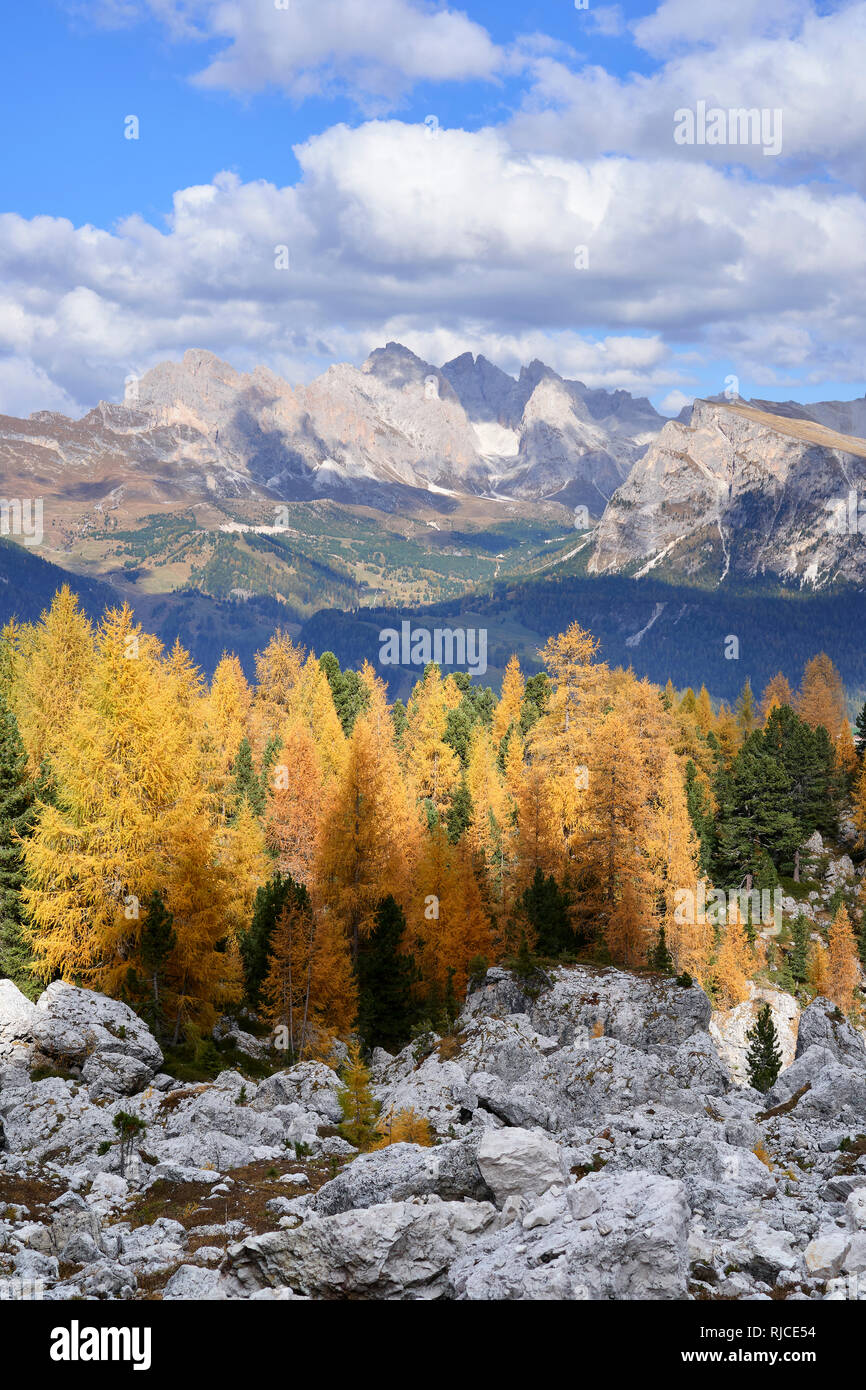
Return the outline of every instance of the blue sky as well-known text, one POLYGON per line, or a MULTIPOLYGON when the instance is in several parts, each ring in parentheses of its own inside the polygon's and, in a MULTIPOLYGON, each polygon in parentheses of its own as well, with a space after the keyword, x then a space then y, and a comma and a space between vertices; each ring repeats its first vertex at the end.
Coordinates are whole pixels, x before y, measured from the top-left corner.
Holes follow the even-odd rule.
POLYGON ((5 15, 8 62, 0 97, 3 161, 0 231, 0 409, 19 415, 38 408, 86 409, 101 397, 122 398, 124 377, 192 347, 209 347, 243 368, 262 362, 293 378, 310 378, 336 359, 357 361, 390 337, 438 363, 468 348, 514 372, 534 355, 594 385, 623 386, 673 410, 688 397, 722 390, 733 375, 744 395, 816 399, 864 394, 864 111, 860 74, 866 5, 813 5, 810 0, 662 0, 661 4, 471 3, 460 9, 418 0, 69 0, 32 0, 5 15), (701 102, 781 112, 785 137, 778 157, 752 145, 678 146, 672 138, 675 111, 701 102), (289 272, 275 271, 274 249, 289 247, 289 272), (139 119, 139 139, 123 138, 128 115, 139 119), (587 247, 588 265, 576 268, 577 246, 587 247))

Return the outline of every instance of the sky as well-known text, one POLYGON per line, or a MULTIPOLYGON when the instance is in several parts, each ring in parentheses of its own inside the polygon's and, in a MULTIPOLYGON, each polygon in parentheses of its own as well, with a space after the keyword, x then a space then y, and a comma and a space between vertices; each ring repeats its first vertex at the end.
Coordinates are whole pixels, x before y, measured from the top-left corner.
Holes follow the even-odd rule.
POLYGON ((590 385, 631 390, 672 414, 693 397, 736 388, 743 396, 782 400, 850 399, 866 391, 866 87, 866 5, 789 0, 671 0, 615 5, 569 0, 474 0, 462 8, 421 0, 30 0, 5 12, 6 61, 0 96, 0 412, 19 415, 48 408, 79 416, 101 399, 122 400, 126 378, 193 347, 209 349, 244 370, 263 363, 294 382, 310 380, 336 361, 359 363, 388 340, 400 341, 437 366, 469 350, 514 373, 534 358, 590 385), (737 128, 728 111, 756 111, 755 126, 737 128))

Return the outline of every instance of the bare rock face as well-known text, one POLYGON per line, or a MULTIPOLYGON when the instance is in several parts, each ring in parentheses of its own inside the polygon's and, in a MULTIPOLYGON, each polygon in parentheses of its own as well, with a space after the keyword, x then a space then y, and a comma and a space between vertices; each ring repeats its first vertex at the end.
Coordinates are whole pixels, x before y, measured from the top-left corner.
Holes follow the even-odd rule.
POLYGON ((510 972, 496 968, 489 970, 481 987, 471 995, 466 1007, 466 1016, 526 1013, 539 1034, 556 1037, 560 1044, 588 1039, 596 1033, 625 1042, 631 1047, 647 1049, 657 1045, 675 1046, 709 1026, 712 1010, 708 997, 699 987, 684 988, 671 979, 660 977, 638 977, 612 968, 592 969, 579 967, 551 972, 548 988, 523 987, 510 972))
POLYGON ((866 441, 840 434, 817 423, 770 414, 741 403, 696 401, 689 422, 669 421, 611 500, 598 531, 589 570, 600 574, 651 563, 656 572, 744 578, 767 572, 795 582, 819 585, 830 579, 862 580, 865 553, 855 526, 853 535, 844 506, 852 489, 862 495, 866 481, 866 441))
MULTIPOLYGON (((51 1061, 82 1068, 97 1054, 103 1059, 108 1055, 125 1057, 142 1064, 141 1076, 156 1074, 163 1062, 162 1052, 143 1020, 126 1005, 94 992, 57 981, 50 984, 38 1000, 33 1018, 33 1040, 37 1053, 51 1061)), ((125 1080, 118 1089, 128 1092, 125 1080)))
POLYGON ((429 1300, 442 1297, 446 1292, 448 1270, 459 1253, 493 1223, 496 1213, 490 1203, 441 1201, 435 1198, 418 1198, 403 1202, 388 1202, 327 1217, 312 1215, 297 1228, 254 1237, 230 1248, 223 1270, 223 1284, 230 1295, 283 1285, 299 1293, 318 1298, 429 1300))
POLYGON ((1 979, 0 984, 0 1064, 19 1062, 24 1065, 29 1061, 32 1047, 35 1006, 9 979, 1 979))
POLYGON ((455 1298, 477 1300, 679 1299, 686 1295, 689 1206, 680 1183, 638 1170, 619 1175, 591 1174, 565 1194, 529 1212, 523 1220, 477 1240, 451 1267, 450 1282, 455 1298))
POLYGON ((866 1044, 862 1034, 855 1030, 830 1000, 819 995, 803 1012, 800 1021, 796 1052, 798 1058, 815 1045, 828 1049, 838 1061, 853 1067, 866 1068, 866 1044))
POLYGON ((752 985, 749 999, 731 1009, 714 1014, 709 1030, 717 1049, 735 1084, 748 1086, 749 1078, 746 1058, 749 1049, 748 1032, 755 1024, 759 1010, 765 1004, 769 1004, 778 1039, 783 1068, 790 1066, 796 1056, 800 1010, 796 1000, 790 994, 770 989, 758 988, 752 985))

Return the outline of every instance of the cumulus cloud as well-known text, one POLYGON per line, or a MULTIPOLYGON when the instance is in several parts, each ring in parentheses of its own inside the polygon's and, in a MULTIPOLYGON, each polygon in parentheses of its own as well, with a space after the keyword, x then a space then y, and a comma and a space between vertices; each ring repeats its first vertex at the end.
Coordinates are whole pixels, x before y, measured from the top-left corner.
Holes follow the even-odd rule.
POLYGON ((90 13, 94 22, 112 26, 129 24, 149 13, 162 22, 174 39, 197 39, 217 47, 193 79, 199 86, 244 94, 275 87, 300 100, 319 94, 347 93, 368 109, 389 110, 418 82, 446 82, 494 79, 506 58, 484 28, 461 11, 419 0, 230 0, 100 0, 90 13))
POLYGON ((542 55, 533 63, 531 85, 511 127, 510 138, 523 148, 589 156, 618 151, 634 156, 674 155, 682 166, 709 162, 719 167, 742 165, 764 180, 795 180, 829 174, 864 190, 862 149, 866 133, 866 107, 862 100, 862 55, 866 41, 866 3, 854 3, 820 15, 806 0, 775 0, 758 6, 757 0, 717 0, 695 7, 690 0, 668 0, 655 13, 634 26, 634 39, 659 61, 654 71, 619 77, 597 66, 574 66, 559 56, 542 55), (695 108, 700 100, 710 108, 781 111, 782 153, 768 157, 760 143, 674 145, 675 112, 695 108))
POLYGON ((397 338, 435 362, 471 348, 512 369, 535 355, 591 383, 642 389, 683 385, 683 343, 753 380, 769 361, 788 374, 816 371, 843 379, 863 374, 866 279, 860 252, 866 233, 866 207, 857 196, 823 187, 767 186, 699 164, 684 183, 673 160, 573 159, 514 151, 501 130, 429 132, 423 125, 375 120, 355 129, 337 126, 297 147, 302 178, 288 188, 223 173, 207 184, 179 190, 164 229, 133 216, 109 232, 56 218, 0 216, 0 275, 6 287, 0 309, 0 352, 26 359, 71 399, 93 403, 94 392, 119 397, 125 375, 193 346, 208 347, 245 366, 261 360, 296 375, 345 356, 357 361, 387 337, 397 338))

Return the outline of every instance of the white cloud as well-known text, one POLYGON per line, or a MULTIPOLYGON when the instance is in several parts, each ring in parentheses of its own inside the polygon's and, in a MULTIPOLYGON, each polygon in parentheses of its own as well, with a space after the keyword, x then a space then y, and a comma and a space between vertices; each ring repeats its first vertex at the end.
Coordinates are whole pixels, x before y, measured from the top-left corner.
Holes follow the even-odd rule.
POLYGON ((542 56, 532 63, 532 84, 511 127, 510 137, 519 147, 587 157, 616 151, 634 156, 674 155, 682 165, 710 162, 718 167, 741 164, 763 179, 797 181, 826 171, 865 190, 861 152, 866 135, 866 104, 862 99, 862 56, 866 48, 866 4, 859 2, 821 15, 805 0, 773 0, 760 6, 753 0, 711 0, 697 7, 691 0, 667 0, 657 11, 634 27, 636 40, 662 61, 656 71, 618 77, 596 66, 573 67, 560 57, 542 56), (674 146, 674 113, 681 108, 694 109, 699 100, 711 107, 782 110, 783 143, 781 157, 767 157, 759 145, 743 144, 674 146))
POLYGON ((695 349, 744 379, 760 380, 769 363, 787 375, 857 380, 866 373, 866 275, 860 250, 866 239, 866 206, 859 197, 825 187, 772 187, 696 163, 685 181, 675 159, 568 158, 515 152, 502 131, 442 131, 432 139, 423 125, 376 121, 354 129, 339 125, 296 148, 303 177, 285 189, 223 173, 207 184, 178 191, 164 230, 133 216, 110 231, 47 217, 0 216, 0 352, 32 363, 38 373, 23 394, 34 409, 32 385, 43 379, 56 392, 91 405, 98 394, 119 398, 125 376, 193 346, 207 347, 244 367, 264 361, 293 376, 309 375, 340 357, 358 361, 373 347, 393 337, 438 363, 470 348, 512 370, 535 355, 590 384, 618 385, 641 391, 684 385, 695 349), (289 247, 289 271, 275 268, 275 250, 289 247), (588 248, 589 268, 575 268, 575 247, 588 248))
POLYGON ((674 416, 678 415, 684 406, 690 405, 695 397, 686 394, 677 388, 667 394, 660 403, 658 407, 660 414, 674 416))
POLYGON ((129 24, 149 12, 166 25, 171 38, 201 40, 218 49, 193 79, 198 85, 243 94, 274 87, 299 100, 322 93, 347 92, 369 110, 391 110, 417 82, 451 82, 494 78, 506 60, 502 50, 493 43, 484 27, 461 11, 421 0, 100 0, 89 15, 94 22, 109 26, 129 24))

